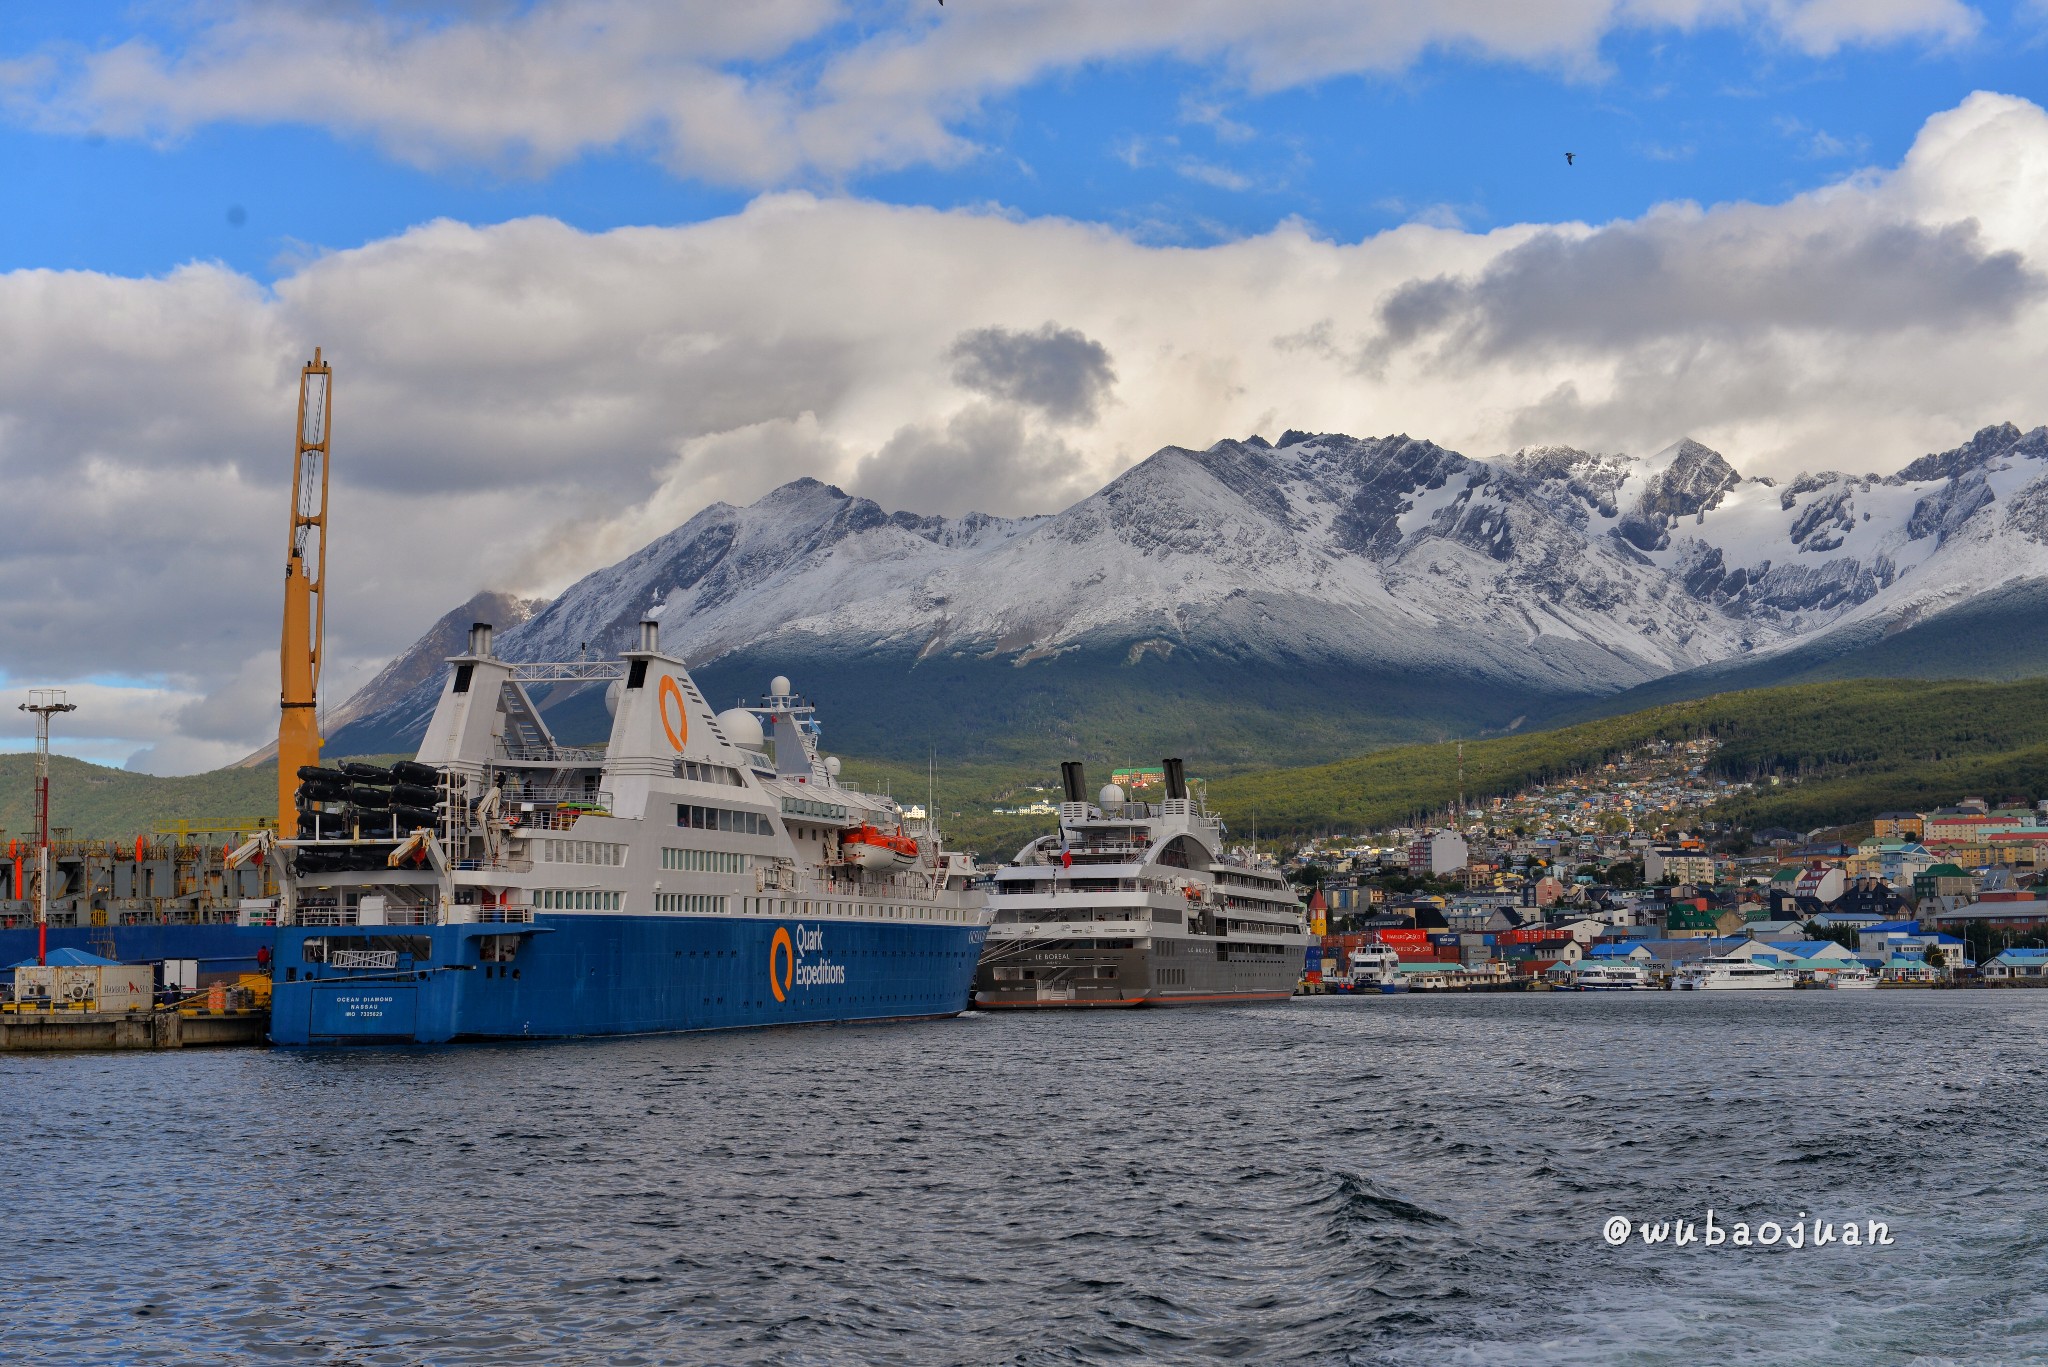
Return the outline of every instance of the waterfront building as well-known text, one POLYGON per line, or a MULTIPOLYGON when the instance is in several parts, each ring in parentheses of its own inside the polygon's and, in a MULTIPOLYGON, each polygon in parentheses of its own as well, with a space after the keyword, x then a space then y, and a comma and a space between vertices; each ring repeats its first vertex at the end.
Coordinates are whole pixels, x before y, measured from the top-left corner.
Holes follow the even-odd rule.
POLYGON ((1994 981, 2009 981, 2017 979, 2048 980, 2048 949, 2036 948, 2009 948, 1986 962, 1980 971, 1980 976, 1994 981))

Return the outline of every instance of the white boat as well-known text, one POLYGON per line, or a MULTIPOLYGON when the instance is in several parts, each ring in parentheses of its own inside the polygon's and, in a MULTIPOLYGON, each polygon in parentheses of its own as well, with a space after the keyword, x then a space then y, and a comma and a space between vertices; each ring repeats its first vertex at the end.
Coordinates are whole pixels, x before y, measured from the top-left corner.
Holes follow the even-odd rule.
POLYGON ((1374 991, 1385 993, 1405 991, 1401 976, 1399 954, 1392 946, 1384 944, 1372 944, 1352 950, 1349 956, 1349 968, 1354 991, 1374 991))
POLYGON ((1572 984, 1576 991, 1610 991, 1651 990, 1653 986, 1648 972, 1637 962, 1626 960, 1583 962, 1575 972, 1572 984))
POLYGON ((1163 763, 1164 795, 1156 802, 1131 801, 1119 784, 1104 785, 1095 802, 1087 801, 1080 762, 1064 762, 1058 832, 1033 840, 995 874, 990 904, 994 909, 974 986, 974 1003, 982 1009, 1128 1007, 1283 1001, 1294 995, 1313 936, 1297 892, 1277 868, 1256 864, 1228 852, 1223 823, 1188 784, 1180 758, 1163 763))
POLYGON ((1788 970, 1738 956, 1725 956, 1705 959, 1680 969, 1674 984, 1679 990, 1752 990, 1791 989, 1796 986, 1796 975, 1788 970))
POLYGON ((1831 989, 1846 990, 1856 990, 1873 989, 1879 986, 1880 977, 1859 965, 1833 974, 1828 985, 1831 989))

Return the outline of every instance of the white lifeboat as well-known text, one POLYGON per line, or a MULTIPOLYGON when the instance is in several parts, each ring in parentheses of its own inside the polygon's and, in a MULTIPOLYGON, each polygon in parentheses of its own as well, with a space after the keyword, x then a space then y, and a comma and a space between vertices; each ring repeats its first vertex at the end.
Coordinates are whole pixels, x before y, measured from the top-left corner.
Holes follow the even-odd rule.
POLYGON ((915 840, 900 833, 886 832, 872 825, 864 824, 841 836, 842 855, 847 861, 865 869, 876 871, 892 871, 910 867, 918 859, 919 847, 915 840))

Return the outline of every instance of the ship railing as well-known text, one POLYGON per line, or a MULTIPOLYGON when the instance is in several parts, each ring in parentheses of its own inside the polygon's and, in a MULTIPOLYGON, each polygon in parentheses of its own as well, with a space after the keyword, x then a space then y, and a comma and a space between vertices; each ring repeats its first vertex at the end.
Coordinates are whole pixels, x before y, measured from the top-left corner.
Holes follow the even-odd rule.
POLYGON ((523 873, 531 872, 534 867, 534 860, 526 858, 499 857, 495 859, 462 859, 449 862, 451 869, 464 872, 487 871, 499 871, 523 873))
POLYGON ((527 924, 533 921, 533 909, 530 905, 510 904, 511 905, 482 906, 473 908, 473 919, 476 923, 493 924, 527 924))
POLYGON ((395 950, 329 950, 327 962, 329 967, 339 969, 374 969, 388 970, 397 968, 399 956, 395 950))
POLYGON ((1018 886, 1016 881, 997 880, 994 891, 1000 896, 1025 895, 1085 896, 1112 893, 1137 892, 1172 896, 1176 901, 1184 901, 1183 885, 1169 880, 1142 878, 1097 879, 1076 874, 1053 865, 1051 870, 1057 877, 1030 880, 1035 884, 1042 883, 1046 886, 1018 886), (1080 881, 1098 885, 1109 882, 1112 886, 1076 887, 1075 883, 1080 881))
POLYGON ((607 752, 600 748, 521 743, 507 740, 502 743, 503 756, 509 761, 549 763, 568 765, 603 765, 607 752))
POLYGON ((1149 848, 1149 841, 1139 840, 1137 841, 1095 841, 1071 843, 1069 847, 1077 858, 1085 855, 1142 853, 1149 848))
POLYGON ((616 660, 584 660, 569 662, 535 662, 516 664, 512 666, 512 679, 522 683, 551 682, 592 682, 617 680, 625 677, 627 671, 624 662, 616 660))
POLYGON ((804 896, 851 897, 886 895, 899 899, 935 900, 935 879, 929 874, 914 874, 907 871, 885 875, 849 875, 843 878, 802 874, 796 876, 794 888, 782 888, 804 896))
MULTIPOLYGON (((363 925, 358 908, 326 906, 302 906, 297 908, 293 924, 303 927, 354 927, 363 925)), ((392 926, 420 926, 436 924, 436 909, 431 906, 406 906, 392 905, 385 908, 382 921, 369 923, 371 928, 381 925, 392 926)))
POLYGON ((548 809, 536 811, 514 813, 518 829, 524 831, 530 830, 567 831, 574 827, 577 821, 586 814, 593 814, 577 809, 548 809))
POLYGON ((558 804, 563 803, 594 804, 609 808, 613 795, 607 791, 587 789, 580 785, 506 784, 502 790, 501 802, 506 813, 516 815, 523 804, 558 804))

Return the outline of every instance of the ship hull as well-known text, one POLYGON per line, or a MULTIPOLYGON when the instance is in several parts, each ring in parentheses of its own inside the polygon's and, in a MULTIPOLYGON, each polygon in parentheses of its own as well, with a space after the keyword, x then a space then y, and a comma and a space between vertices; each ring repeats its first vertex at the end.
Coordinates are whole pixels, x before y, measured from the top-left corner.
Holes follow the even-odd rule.
POLYGON ((1291 991, 1267 991, 1208 994, 1149 995, 1125 998, 1042 999, 1025 997, 1020 994, 1003 994, 978 991, 975 995, 975 1007, 982 1010, 1059 1010, 1126 1009, 1277 1002, 1290 1000, 1295 993, 1291 991))
POLYGON ((272 1039, 281 1045, 340 1045, 591 1037, 945 1017, 965 1011, 985 929, 977 925, 711 916, 540 915, 530 924, 296 927, 280 932, 272 1011, 272 1039), (337 967, 322 960, 349 943, 399 957, 395 966, 337 967))
POLYGON ((974 1006, 986 1010, 1044 1010, 1198 1006, 1284 1001, 1294 996, 1305 954, 1302 948, 1274 946, 1282 952, 1271 953, 1245 946, 1225 946, 1225 958, 1213 944, 1183 940, 1169 942, 1176 952, 1161 953, 1156 940, 1153 948, 1059 945, 1023 951, 991 939, 974 982, 974 1006))
MULTIPOLYGON (((133 965, 168 960, 196 960, 202 975, 233 975, 260 971, 259 950, 274 945, 276 931, 270 926, 244 926, 233 923, 148 923, 92 926, 52 926, 47 929, 49 951, 70 947, 133 965)), ((0 931, 0 965, 36 959, 38 930, 32 925, 0 931)))

